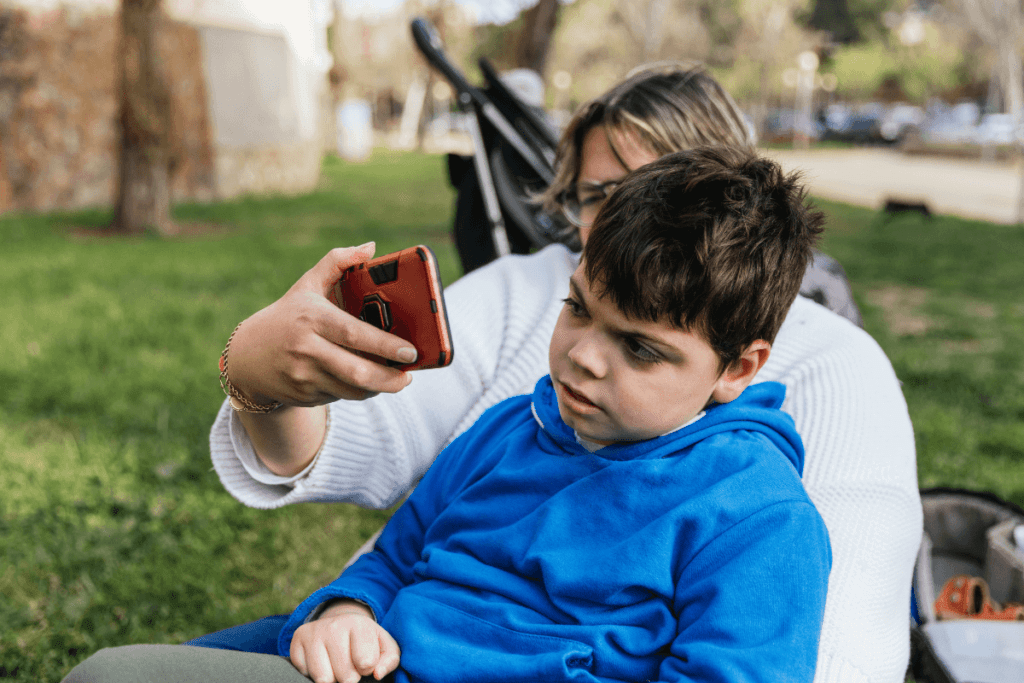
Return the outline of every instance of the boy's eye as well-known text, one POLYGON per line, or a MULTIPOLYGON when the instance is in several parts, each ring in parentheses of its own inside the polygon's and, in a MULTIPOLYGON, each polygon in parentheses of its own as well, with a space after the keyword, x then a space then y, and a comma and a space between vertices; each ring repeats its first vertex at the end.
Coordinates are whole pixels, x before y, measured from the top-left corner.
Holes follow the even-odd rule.
POLYGON ((624 341, 626 348, 633 359, 643 364, 652 364, 661 362, 661 357, 636 339, 626 337, 624 341))
POLYGON ((581 304, 571 297, 568 297, 562 300, 573 316, 578 317, 585 315, 585 310, 581 304))

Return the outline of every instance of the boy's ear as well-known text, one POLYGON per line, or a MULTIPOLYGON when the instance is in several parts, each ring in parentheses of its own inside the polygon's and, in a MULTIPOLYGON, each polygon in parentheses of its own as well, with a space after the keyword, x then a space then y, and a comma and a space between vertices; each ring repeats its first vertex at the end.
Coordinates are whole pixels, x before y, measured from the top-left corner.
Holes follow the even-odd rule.
POLYGON ((748 346, 737 360, 724 370, 717 383, 711 397, 715 401, 719 403, 726 403, 736 399, 750 383, 766 362, 770 354, 771 346, 766 340, 756 340, 748 346))

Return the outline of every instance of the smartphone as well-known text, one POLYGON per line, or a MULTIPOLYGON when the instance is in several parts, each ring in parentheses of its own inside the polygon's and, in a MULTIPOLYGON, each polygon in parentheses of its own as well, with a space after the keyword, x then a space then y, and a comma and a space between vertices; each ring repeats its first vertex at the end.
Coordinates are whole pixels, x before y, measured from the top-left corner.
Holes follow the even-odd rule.
POLYGON ((453 349, 440 276, 435 255, 429 247, 418 245, 353 266, 349 267, 335 284, 329 297, 343 310, 374 326, 407 340, 417 349, 418 357, 414 363, 403 364, 368 354, 363 355, 378 362, 406 370, 425 369, 448 366, 453 360, 453 349))

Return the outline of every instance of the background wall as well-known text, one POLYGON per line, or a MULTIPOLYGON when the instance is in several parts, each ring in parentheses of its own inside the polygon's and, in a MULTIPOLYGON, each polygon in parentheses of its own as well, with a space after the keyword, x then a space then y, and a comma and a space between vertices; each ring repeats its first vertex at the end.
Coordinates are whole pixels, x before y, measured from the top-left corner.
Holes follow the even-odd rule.
MULTIPOLYGON (((86 15, 60 10, 32 15, 20 9, 0 9, 0 210, 46 210, 110 204, 115 189, 118 103, 115 59, 118 37, 116 16, 99 14, 86 15)), ((213 158, 198 33, 194 28, 176 21, 166 21, 159 31, 159 47, 176 78, 172 79, 173 120, 172 189, 175 198, 209 199, 214 195, 213 158)))
MULTIPOLYGON (((331 58, 326 46, 327 4, 321 0, 285 4, 267 0, 167 0, 157 42, 172 90, 171 185, 172 201, 228 198, 251 192, 303 192, 316 186, 324 145, 324 101, 331 58)), ((116 190, 119 94, 118 61, 119 21, 116 0, 79 0, 59 6, 49 0, 15 0, 0 8, 0 211, 69 209, 111 204, 116 190)))

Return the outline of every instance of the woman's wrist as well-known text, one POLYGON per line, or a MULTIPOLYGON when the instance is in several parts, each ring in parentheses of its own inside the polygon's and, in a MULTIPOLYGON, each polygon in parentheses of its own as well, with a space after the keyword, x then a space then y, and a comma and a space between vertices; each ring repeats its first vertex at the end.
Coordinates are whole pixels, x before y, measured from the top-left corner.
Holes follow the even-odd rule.
POLYGON ((294 476, 306 468, 320 450, 326 438, 329 425, 329 405, 311 407, 285 406, 270 413, 260 414, 248 412, 236 412, 258 458, 274 474, 287 477, 294 476))
POLYGON ((229 372, 229 355, 233 341, 245 321, 239 323, 229 337, 226 343, 219 360, 220 382, 223 390, 228 398, 230 406, 237 412, 257 414, 267 414, 278 409, 283 405, 280 401, 267 397, 250 393, 245 391, 232 381, 229 372))

